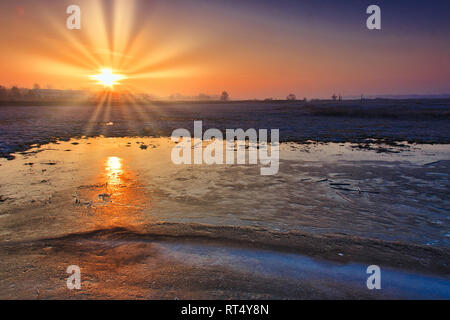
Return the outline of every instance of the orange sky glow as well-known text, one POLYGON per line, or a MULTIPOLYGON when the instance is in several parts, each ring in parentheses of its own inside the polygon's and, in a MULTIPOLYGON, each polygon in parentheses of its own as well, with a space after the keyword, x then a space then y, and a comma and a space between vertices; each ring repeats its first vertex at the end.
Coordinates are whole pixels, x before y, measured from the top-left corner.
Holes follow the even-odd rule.
POLYGON ((327 20, 319 22, 278 12, 273 15, 259 9, 244 11, 213 1, 199 1, 194 7, 190 1, 171 4, 156 1, 150 5, 136 0, 118 0, 106 2, 99 0, 71 1, 3 1, 0 5, 0 28, 4 31, 0 56, 0 85, 31 87, 34 83, 55 88, 97 90, 100 86, 92 77, 106 67, 125 77, 115 87, 119 90, 128 90, 163 96, 179 93, 185 95, 218 94, 226 89, 234 99, 284 97, 291 92, 300 97, 328 97, 335 92, 344 95, 375 94, 406 94, 417 93, 434 94, 450 92, 450 45, 437 36, 433 38, 422 34, 383 31, 376 34, 364 29, 364 12, 360 12, 363 23, 354 25, 327 20), (68 16, 65 12, 67 5, 77 3, 82 9, 82 30, 68 30, 65 25, 68 16))

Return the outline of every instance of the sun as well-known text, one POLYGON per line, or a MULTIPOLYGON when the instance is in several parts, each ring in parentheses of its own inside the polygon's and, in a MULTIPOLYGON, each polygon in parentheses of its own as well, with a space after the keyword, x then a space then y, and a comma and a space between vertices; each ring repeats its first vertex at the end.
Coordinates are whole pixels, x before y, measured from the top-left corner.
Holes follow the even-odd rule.
POLYGON ((123 75, 118 74, 114 74, 112 69, 108 68, 104 68, 100 70, 100 74, 96 75, 91 75, 90 78, 98 81, 98 84, 102 85, 106 88, 110 88, 112 89, 114 85, 118 85, 120 80, 126 79, 127 78, 123 75))

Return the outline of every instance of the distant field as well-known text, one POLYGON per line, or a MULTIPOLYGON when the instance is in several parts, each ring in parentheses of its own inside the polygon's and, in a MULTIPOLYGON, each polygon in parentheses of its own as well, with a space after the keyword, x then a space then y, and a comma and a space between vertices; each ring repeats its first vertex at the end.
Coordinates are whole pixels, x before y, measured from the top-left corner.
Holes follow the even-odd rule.
POLYGON ((324 101, 301 102, 276 101, 204 102, 156 102, 144 105, 117 105, 98 107, 94 105, 79 105, 67 103, 34 106, 29 101, 26 106, 19 102, 0 106, 0 154, 4 157, 13 152, 26 150, 31 145, 82 136, 169 136, 174 129, 181 128, 193 130, 193 121, 202 119, 204 129, 213 128, 224 130, 228 128, 265 128, 269 129, 280 128, 280 141, 291 141, 304 142, 309 140, 328 142, 348 142, 363 143, 371 139, 389 143, 404 141, 423 143, 450 143, 450 99, 396 100, 376 99, 372 100, 324 101))

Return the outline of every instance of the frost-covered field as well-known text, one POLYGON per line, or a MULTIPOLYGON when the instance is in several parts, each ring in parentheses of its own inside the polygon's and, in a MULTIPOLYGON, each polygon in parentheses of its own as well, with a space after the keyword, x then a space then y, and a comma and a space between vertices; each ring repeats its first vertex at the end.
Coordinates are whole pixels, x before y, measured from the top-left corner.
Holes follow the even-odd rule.
POLYGON ((367 101, 306 104, 300 102, 182 103, 169 103, 144 106, 0 106, 0 147, 4 158, 0 158, 0 298, 54 299, 59 298, 208 299, 332 298, 337 299, 386 298, 449 299, 450 247, 449 183, 450 167, 449 106, 446 101, 367 101), (276 176, 261 176, 259 165, 174 165, 170 155, 176 144, 167 137, 176 128, 192 129, 194 120, 203 120, 203 128, 280 128, 280 170, 276 176), (83 289, 74 293, 66 289, 66 267, 73 264, 81 265, 83 272, 83 289), (379 264, 383 271, 383 290, 378 292, 366 290, 366 266, 379 264))
POLYGON ((353 142, 364 143, 368 138, 382 139, 388 142, 397 141, 406 141, 424 143, 450 143, 450 100, 369 100, 365 101, 351 101, 331 102, 321 101, 308 103, 298 102, 241 102, 219 103, 157 103, 149 105, 98 106, 0 106, 0 155, 7 156, 10 152, 26 150, 31 145, 80 136, 169 136, 175 128, 186 128, 192 130, 194 120, 202 120, 204 129, 211 128, 225 129, 230 128, 280 128, 280 141, 294 141, 301 142, 309 140, 328 142, 353 142))
POLYGON ((421 298, 449 299, 449 212, 448 185, 450 150, 447 145, 414 145, 388 148, 396 153, 356 148, 350 143, 281 143, 280 148, 280 172, 274 176, 260 176, 258 165, 174 165, 169 157, 176 144, 167 138, 105 138, 97 137, 53 143, 33 148, 12 160, 0 159, 0 298, 109 298, 166 299, 245 298, 249 299, 288 298, 421 298), (65 288, 66 267, 75 263, 83 267, 83 289, 74 293, 65 288), (373 264, 380 265, 383 271, 383 291, 376 292, 365 289, 366 267, 373 264))

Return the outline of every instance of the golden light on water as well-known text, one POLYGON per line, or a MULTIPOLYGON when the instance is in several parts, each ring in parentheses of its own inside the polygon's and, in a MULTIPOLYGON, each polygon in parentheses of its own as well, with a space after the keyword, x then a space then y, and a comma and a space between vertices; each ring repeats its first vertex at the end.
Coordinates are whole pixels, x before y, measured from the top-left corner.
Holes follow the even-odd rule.
POLYGON ((107 181, 108 185, 115 186, 116 186, 122 183, 122 176, 123 172, 122 165, 122 159, 113 156, 108 158, 105 165, 106 167, 106 173, 107 181))
POLYGON ((115 74, 112 69, 108 68, 104 68, 102 69, 101 69, 99 74, 90 76, 91 79, 98 81, 98 84, 102 85, 106 88, 108 88, 112 89, 114 85, 118 85, 120 80, 126 79, 125 75, 115 74))
MULTIPOLYGON (((106 153, 101 155, 99 159, 99 172, 95 179, 89 182, 90 188, 86 188, 80 189, 80 197, 83 199, 90 199, 92 204, 88 209, 89 214, 85 215, 87 225, 93 225, 97 228, 105 228, 126 227, 147 221, 143 209, 150 208, 151 200, 146 192, 143 192, 136 176, 130 168, 124 157, 114 156, 110 155, 109 150, 106 153)), ((100 150, 107 145, 115 145, 116 141, 92 141, 93 149, 100 150)))

